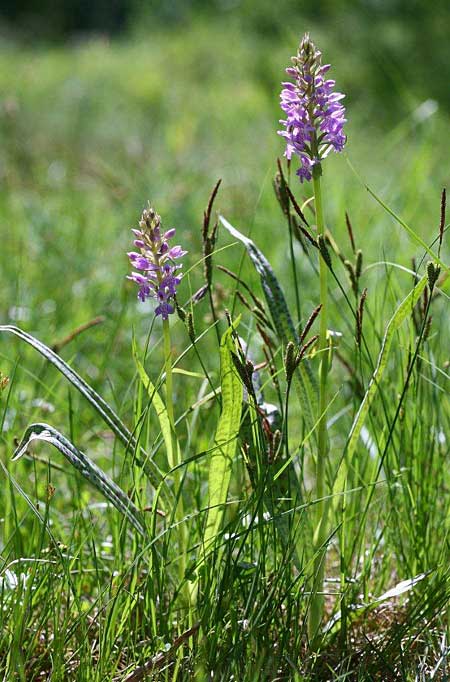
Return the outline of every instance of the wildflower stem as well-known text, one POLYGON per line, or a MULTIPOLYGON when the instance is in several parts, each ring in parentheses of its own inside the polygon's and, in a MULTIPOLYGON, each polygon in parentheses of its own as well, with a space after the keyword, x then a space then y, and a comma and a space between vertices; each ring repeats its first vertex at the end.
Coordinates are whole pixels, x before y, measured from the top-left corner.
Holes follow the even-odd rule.
MULTIPOLYGON (((180 553, 179 570, 180 584, 184 583, 186 564, 186 535, 185 526, 183 522, 184 513, 182 497, 180 469, 180 453, 175 429, 175 425, 173 401, 173 390, 171 348, 170 324, 168 319, 163 319, 164 356, 165 372, 166 398, 166 408, 170 424, 171 438, 171 456, 169 459, 169 465, 173 470, 173 476, 175 492, 175 496, 177 499, 177 505, 174 516, 174 520, 177 525, 179 536, 179 549, 180 553)), ((189 602, 189 587, 186 583, 183 591, 189 602)))
MULTIPOLYGON (((323 591, 325 552, 323 547, 326 537, 326 506, 324 502, 325 490, 325 467, 329 449, 326 417, 327 397, 328 358, 327 321, 327 266, 322 256, 319 256, 320 296, 321 307, 319 337, 320 364, 319 375, 319 410, 320 420, 318 426, 318 448, 316 462, 316 497, 318 501, 316 507, 316 521, 313 546, 315 555, 314 566, 314 580, 308 624, 309 637, 312 644, 316 643, 323 614, 323 591)), ((318 235, 324 235, 324 224, 321 185, 321 168, 319 164, 313 170, 313 184, 315 203, 317 230, 318 235)))
MULTIPOLYGON (((300 323, 301 319, 301 309, 299 293, 297 272, 295 256, 294 252, 293 233, 292 217, 290 209, 290 204, 288 204, 288 216, 289 238, 289 243, 291 263, 295 292, 296 302, 297 318, 297 322, 300 323)), ((290 180, 290 165, 288 165, 288 183, 290 180)))
MULTIPOLYGON (((173 432, 174 428, 173 390, 172 372, 171 349, 170 328, 168 319, 163 319, 163 326, 164 348, 165 375, 166 393, 166 406, 172 432, 173 432)), ((179 465, 177 461, 178 457, 177 449, 175 446, 173 453, 172 452, 174 462, 170 464, 175 466, 179 465)), ((174 433, 171 434, 174 438, 174 433)))

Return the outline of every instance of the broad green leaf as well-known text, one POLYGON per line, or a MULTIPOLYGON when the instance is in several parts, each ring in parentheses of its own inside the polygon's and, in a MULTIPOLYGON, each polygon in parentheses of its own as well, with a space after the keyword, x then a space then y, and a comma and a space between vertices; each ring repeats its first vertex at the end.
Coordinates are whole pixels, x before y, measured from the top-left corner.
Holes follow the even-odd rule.
MULTIPOLYGON (((274 326, 278 333, 279 340, 286 345, 290 340, 297 344, 299 340, 281 287, 267 259, 251 240, 236 229, 221 215, 220 221, 230 234, 243 243, 260 277, 261 283, 273 322, 274 326)), ((294 383, 308 429, 312 429, 316 421, 316 416, 318 408, 318 390, 315 376, 311 369, 309 362, 305 359, 300 364, 294 376, 294 383)))
POLYGON ((91 460, 70 441, 52 426, 44 423, 34 423, 27 428, 21 441, 14 453, 13 461, 19 459, 26 451, 30 443, 35 440, 48 442, 60 451, 74 467, 107 499, 125 516, 140 534, 145 534, 140 512, 120 487, 91 460))
POLYGON ((166 450, 168 463, 171 470, 175 465, 175 463, 181 461, 178 440, 172 438, 170 421, 167 409, 162 399, 147 373, 144 367, 137 356, 137 349, 133 342, 133 355, 137 370, 142 383, 150 398, 150 402, 153 406, 156 412, 159 422, 166 450), (173 451, 173 441, 175 440, 178 451, 177 457, 173 451))
MULTIPOLYGON (((107 402, 74 370, 59 356, 52 350, 36 338, 16 327, 11 325, 0 325, 0 332, 11 333, 27 343, 41 354, 47 360, 56 367, 61 374, 84 396, 127 448, 137 450, 137 443, 134 437, 107 402)), ((138 457, 136 461, 144 470, 152 485, 157 488, 164 479, 163 474, 156 465, 144 452, 142 458, 138 457)), ((166 486, 162 485, 162 495, 168 496, 166 486)))
POLYGON ((243 394, 243 386, 234 366, 232 355, 235 350, 232 335, 233 328, 229 327, 222 337, 220 347, 221 377, 222 409, 215 436, 215 448, 210 455, 208 484, 209 488, 209 507, 204 539, 205 554, 219 531, 224 513, 224 505, 226 504, 233 460, 235 455, 241 419, 243 394))

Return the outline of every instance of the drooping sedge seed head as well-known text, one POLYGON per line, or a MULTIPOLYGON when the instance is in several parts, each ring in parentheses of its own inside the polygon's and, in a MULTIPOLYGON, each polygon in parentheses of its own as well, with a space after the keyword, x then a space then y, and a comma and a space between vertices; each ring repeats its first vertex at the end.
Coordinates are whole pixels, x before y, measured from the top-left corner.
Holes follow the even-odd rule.
POLYGON ((196 336, 194 324, 193 315, 191 311, 189 311, 186 316, 186 325, 189 337, 192 343, 195 343, 196 336))
POLYGON ((330 254, 324 237, 321 233, 317 238, 318 247, 321 255, 328 267, 332 270, 332 262, 330 254))
POLYGON ((289 199, 284 180, 279 172, 277 172, 273 180, 273 185, 276 197, 283 213, 286 217, 289 213, 289 199))
POLYGON ((446 213, 446 190, 447 189, 443 188, 441 196, 440 216, 439 235, 439 251, 442 245, 442 244, 445 227, 446 213))
POLYGON ((351 244, 352 250, 354 254, 356 253, 356 249, 353 231, 352 225, 348 214, 346 211, 345 215, 346 225, 349 237, 351 244))
POLYGON ((313 310, 305 325, 300 337, 300 343, 302 343, 310 330, 314 322, 318 316, 322 308, 322 304, 320 304, 313 310))
POLYGON ((431 290, 433 289, 440 275, 440 268, 431 261, 427 262, 427 273, 428 283, 431 290))
POLYGON ((253 372, 254 374, 254 366, 252 362, 247 359, 243 361, 242 360, 237 353, 231 352, 234 365, 239 375, 244 386, 249 394, 252 395, 254 391, 252 380, 253 372))
POLYGON ((207 285, 203 285, 198 291, 193 294, 192 299, 191 299, 194 304, 198 303, 204 298, 208 291, 208 287, 207 285))
POLYGON ((185 310, 179 304, 175 297, 175 305, 178 316, 181 321, 184 322, 186 321, 186 316, 187 314, 185 310))
POLYGON ((309 339, 299 350, 296 356, 295 361, 296 367, 298 366, 305 356, 307 352, 315 343, 318 340, 319 336, 315 335, 309 339))
POLYGON ((355 338, 357 346, 360 347, 361 343, 364 307, 367 296, 367 288, 365 288, 362 293, 360 299, 358 307, 356 313, 356 336, 355 338))
POLYGON ((348 260, 344 260, 344 265, 347 269, 351 285, 354 293, 357 295, 358 286, 357 283, 357 279, 354 265, 348 260))
POLYGON ((356 254, 355 269, 355 276, 358 281, 361 275, 363 260, 363 254, 360 248, 357 252, 356 254))
POLYGON ((273 464, 275 461, 278 455, 282 437, 281 431, 277 428, 274 433, 271 434, 270 442, 269 447, 269 459, 268 457, 269 464, 273 464))
MULTIPOLYGON (((205 241, 209 231, 209 227, 212 209, 216 197, 222 180, 219 179, 213 189, 209 198, 208 203, 203 215, 203 219, 202 234, 203 241, 205 241)), ((210 235, 215 242, 215 238, 217 230, 217 224, 216 222, 210 235)))
POLYGON ((295 362, 296 351, 294 343, 290 341, 287 345, 285 351, 284 362, 286 377, 288 383, 291 379, 296 367, 296 360, 295 362))
POLYGON ((424 316, 425 316, 428 305, 429 299, 428 291, 427 287, 425 287, 423 292, 422 301, 422 312, 424 316))

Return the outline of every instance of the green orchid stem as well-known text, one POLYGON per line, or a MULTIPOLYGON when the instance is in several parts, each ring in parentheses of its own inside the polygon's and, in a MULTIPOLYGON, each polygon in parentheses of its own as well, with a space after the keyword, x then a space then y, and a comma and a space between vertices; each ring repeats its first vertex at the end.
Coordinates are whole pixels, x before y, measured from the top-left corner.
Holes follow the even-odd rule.
MULTIPOLYGON (((301 319, 301 308, 296 263, 294 249, 294 241, 292 217, 289 205, 288 210, 288 219, 289 237, 289 241, 291 264, 293 274, 293 278, 295 291, 296 302, 297 316, 297 322, 300 323, 301 319)), ((290 183, 290 163, 288 163, 288 186, 290 183)))
POLYGON ((164 352, 165 374, 166 398, 166 407, 170 425, 172 446, 171 447, 171 455, 169 458, 169 466, 174 469, 173 474, 175 497, 178 497, 177 507, 175 511, 174 518, 178 530, 180 555, 179 570, 180 583, 184 583, 183 593, 190 603, 189 595, 190 593, 189 586, 185 581, 186 559, 186 551, 187 543, 185 523, 183 522, 184 514, 181 485, 180 463, 180 452, 176 435, 173 402, 173 386, 172 363, 170 328, 169 319, 164 319, 163 324, 164 352))
MULTIPOLYGON (((327 332, 327 266, 322 256, 319 255, 320 295, 320 302, 322 306, 320 314, 319 347, 320 352, 319 387, 319 412, 321 416, 318 426, 318 446, 316 462, 316 521, 314 534, 313 547, 315 555, 313 585, 308 624, 308 632, 311 645, 315 648, 318 644, 324 604, 323 589, 325 561, 325 550, 323 546, 326 540, 326 506, 324 500, 325 494, 325 471, 329 448, 328 440, 326 410, 327 406, 327 383, 329 358, 327 332)), ((324 234, 324 224, 321 185, 321 168, 318 164, 314 169, 313 178, 317 231, 318 236, 324 234)))

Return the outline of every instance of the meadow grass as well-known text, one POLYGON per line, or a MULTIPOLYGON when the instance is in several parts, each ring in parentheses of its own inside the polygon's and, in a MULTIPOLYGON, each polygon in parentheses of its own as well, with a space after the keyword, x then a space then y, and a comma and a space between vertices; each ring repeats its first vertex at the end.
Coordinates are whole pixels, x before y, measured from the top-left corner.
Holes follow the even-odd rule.
MULTIPOLYGON (((357 68, 352 70, 337 46, 322 46, 343 92, 349 87, 346 153, 327 160, 323 181, 325 224, 331 230, 328 327, 334 332, 327 418, 330 442, 325 501, 314 496, 314 450, 317 422, 308 423, 308 405, 296 378, 286 381, 284 352, 320 301, 316 249, 296 230, 290 248, 289 229, 298 219, 292 206, 287 222, 271 186, 283 148, 277 135, 279 83, 295 41, 267 50, 265 41, 210 22, 194 24, 183 35, 159 30, 148 39, 111 43, 100 39, 66 48, 26 49, 4 44, 0 53, 1 126, 4 143, 0 156, 2 237, 0 256, 2 324, 18 326, 54 350, 107 402, 109 419, 94 393, 89 400, 65 367, 59 369, 5 329, 0 334, 1 372, 9 378, 0 395, 1 455, 0 671, 5 680, 299 680, 444 680, 448 674, 448 354, 448 280, 443 266, 437 284, 400 318, 395 312, 424 275, 429 257, 419 239, 437 254, 441 192, 448 176, 445 114, 399 82, 405 106, 395 123, 372 115, 376 103, 357 68), (134 288, 125 280, 130 234, 149 198, 188 253, 178 300, 193 316, 194 331, 174 315, 171 327, 176 444, 164 420, 164 350, 160 321, 154 323, 151 305, 136 303, 134 288), (81 450, 117 483, 136 508, 137 528, 115 506, 108 480, 92 485, 47 442, 30 444, 21 460, 10 460, 28 425, 47 423, 67 438, 51 437, 77 461, 81 450), (323 634, 314 649, 309 646, 307 626, 318 550, 312 541, 318 503, 329 507, 325 569, 323 634), (215 319, 207 296, 191 307, 187 302, 203 284, 202 215, 218 177, 222 182, 211 214, 210 231, 220 211, 211 288, 215 319), (347 211, 363 262, 357 286, 348 277, 356 258, 346 224, 347 211), (350 456, 349 435, 364 397, 370 406, 350 456), (180 447, 182 463, 174 476, 167 463, 168 448, 180 447), (249 291, 217 265, 235 272, 262 304, 256 315, 249 291), (269 260, 287 302, 282 302, 260 252, 269 260), (368 288, 360 330, 355 318, 363 288, 368 288), (383 348, 388 346, 372 392, 368 389, 383 348), (260 250, 248 253, 236 228, 260 250), (393 211, 415 232, 412 236, 392 215, 393 211), (291 269, 292 252, 296 262, 297 293, 291 269), (385 203, 389 211, 366 190, 365 184, 385 203), (248 359, 256 370, 250 381, 248 359), (236 329, 227 324, 226 309, 236 329)), ((299 205, 311 196, 311 188, 290 183, 299 205)), ((307 363, 316 377, 319 357, 310 346, 307 363)), ((305 218, 314 226, 314 213, 306 205, 305 218)), ((441 260, 449 260, 444 238, 441 260)))

